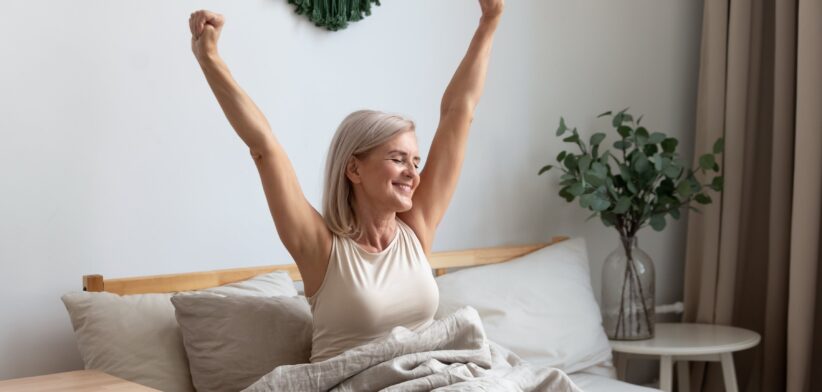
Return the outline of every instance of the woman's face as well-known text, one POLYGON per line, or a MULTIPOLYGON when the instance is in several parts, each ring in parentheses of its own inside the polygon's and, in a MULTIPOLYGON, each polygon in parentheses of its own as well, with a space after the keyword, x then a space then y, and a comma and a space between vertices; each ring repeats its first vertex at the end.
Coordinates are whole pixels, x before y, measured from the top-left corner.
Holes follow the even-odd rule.
POLYGON ((362 157, 353 159, 354 164, 349 166, 348 176, 354 185, 355 197, 361 198, 369 205, 398 212, 402 212, 411 209, 413 194, 419 184, 418 168, 420 160, 415 132, 411 131, 406 131, 398 134, 388 141, 374 149, 362 157))

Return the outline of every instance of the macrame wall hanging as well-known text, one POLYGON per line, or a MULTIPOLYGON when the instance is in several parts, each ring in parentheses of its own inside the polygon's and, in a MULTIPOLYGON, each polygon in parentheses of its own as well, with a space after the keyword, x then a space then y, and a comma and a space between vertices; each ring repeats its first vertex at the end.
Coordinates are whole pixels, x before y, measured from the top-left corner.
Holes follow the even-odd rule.
POLYGON ((305 15, 318 26, 333 31, 344 29, 348 26, 348 22, 358 21, 371 14, 371 3, 375 3, 379 7, 380 0, 288 0, 288 3, 296 5, 296 14, 305 15))

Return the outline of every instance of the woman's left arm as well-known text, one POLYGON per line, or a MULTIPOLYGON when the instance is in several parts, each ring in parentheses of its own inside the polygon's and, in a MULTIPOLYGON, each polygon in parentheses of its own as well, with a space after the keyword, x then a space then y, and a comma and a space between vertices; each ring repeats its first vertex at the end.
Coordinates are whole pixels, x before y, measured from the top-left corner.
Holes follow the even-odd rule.
POLYGON ((456 187, 464 157, 468 134, 476 106, 483 91, 494 35, 503 12, 504 0, 479 0, 482 12, 479 25, 473 37, 467 52, 443 94, 439 124, 431 145, 426 163, 420 175, 420 183, 413 197, 413 209, 398 215, 414 230, 421 242, 426 253, 430 253, 431 246, 436 228, 443 217, 456 187))

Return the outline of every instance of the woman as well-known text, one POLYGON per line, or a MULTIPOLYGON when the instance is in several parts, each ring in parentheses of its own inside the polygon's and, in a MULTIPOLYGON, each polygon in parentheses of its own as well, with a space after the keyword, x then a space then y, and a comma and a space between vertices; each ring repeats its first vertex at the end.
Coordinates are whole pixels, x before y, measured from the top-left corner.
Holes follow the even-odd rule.
POLYGON ((482 16, 468 50, 443 95, 440 122, 431 146, 425 170, 418 174, 419 155, 413 122, 397 116, 374 111, 359 111, 351 114, 339 126, 328 152, 322 216, 313 208, 304 196, 287 155, 272 133, 266 118, 234 80, 218 53, 217 44, 224 22, 223 16, 207 11, 197 11, 191 15, 192 49, 214 94, 233 128, 248 147, 259 172, 268 204, 279 236, 300 270, 314 319, 314 326, 311 362, 322 361, 386 334, 396 325, 418 330, 432 322, 438 303, 438 291, 427 260, 437 227, 444 214, 457 184, 473 114, 482 92, 494 35, 504 7, 504 0, 479 0, 482 16))

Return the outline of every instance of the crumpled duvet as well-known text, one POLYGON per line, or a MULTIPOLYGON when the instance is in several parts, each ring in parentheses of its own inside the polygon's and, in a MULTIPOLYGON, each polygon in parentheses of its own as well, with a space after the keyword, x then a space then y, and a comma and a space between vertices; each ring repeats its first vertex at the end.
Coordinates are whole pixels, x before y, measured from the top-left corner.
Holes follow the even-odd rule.
POLYGON ((350 350, 322 362, 279 366, 243 391, 249 392, 280 391, 394 391, 400 392, 423 391, 528 391, 552 392, 581 391, 560 369, 534 367, 511 352, 487 339, 476 309, 465 307, 417 332, 401 327, 394 328, 386 337, 350 350))

